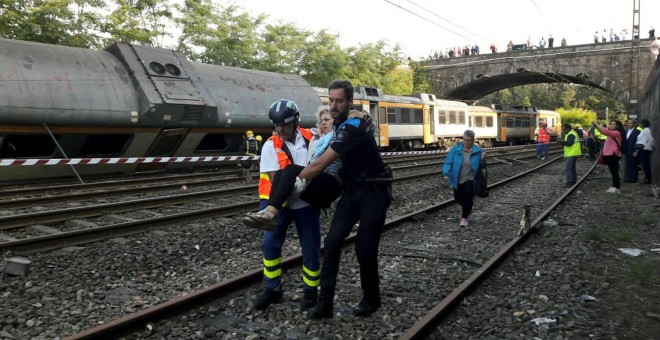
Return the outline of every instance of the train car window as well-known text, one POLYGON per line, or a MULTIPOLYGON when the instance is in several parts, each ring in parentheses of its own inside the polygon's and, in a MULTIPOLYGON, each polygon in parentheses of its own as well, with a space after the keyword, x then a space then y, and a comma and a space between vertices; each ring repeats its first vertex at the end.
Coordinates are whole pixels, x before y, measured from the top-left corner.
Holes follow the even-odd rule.
POLYGON ((121 155, 128 145, 134 135, 130 134, 122 134, 120 135, 89 135, 80 149, 80 157, 115 157, 121 155))
POLYGON ((479 116, 475 116, 474 119, 474 126, 477 127, 483 127, 483 117, 479 116))
POLYGON ((413 123, 422 124, 423 122, 423 114, 421 109, 414 109, 414 119, 413 123))
POLYGON ((152 146, 152 147, 148 152, 148 156, 153 157, 166 156, 170 156, 175 150, 178 145, 180 140, 181 140, 182 136, 178 134, 173 134, 175 135, 163 136, 157 140, 156 144, 152 146))
POLYGON ((455 111, 449 111, 449 119, 448 124, 456 124, 457 122, 457 112, 455 111))
POLYGON ((411 110, 406 108, 401 108, 400 111, 400 123, 412 123, 411 116, 411 110))
POLYGON ((399 123, 397 122, 397 118, 396 109, 394 108, 388 107, 387 110, 387 117, 388 123, 392 124, 395 123, 399 123))
POLYGON ((507 128, 511 128, 515 127, 514 122, 514 118, 511 116, 507 116, 505 120, 505 125, 507 128))
MULTIPOLYGON (((214 133, 210 133, 205 135, 201 142, 198 145, 194 153, 201 153, 213 151, 222 151, 227 150, 232 143, 230 138, 225 134, 214 133)), ((234 143, 241 143, 241 140, 239 140, 234 143)))
MULTIPOLYGON (((50 135, 7 135, 2 140, 2 144, 0 147, 0 158, 34 158, 51 157, 55 150, 56 146, 50 135)), ((59 135, 55 135, 56 140, 62 137, 59 135)))
POLYGON ((492 127, 494 126, 494 122, 493 117, 486 117, 486 127, 492 127))
POLYGON ((438 123, 441 124, 447 124, 447 112, 445 111, 439 111, 438 114, 438 123))
POLYGON ((530 118, 528 117, 523 117, 522 122, 522 126, 525 127, 530 127, 530 118))
POLYGON ((467 113, 464 111, 460 111, 458 114, 459 120, 459 124, 461 125, 465 125, 465 118, 467 113))
POLYGON ((380 107, 379 110, 379 120, 380 124, 386 124, 388 123, 387 118, 388 118, 386 113, 386 109, 382 107, 380 107))

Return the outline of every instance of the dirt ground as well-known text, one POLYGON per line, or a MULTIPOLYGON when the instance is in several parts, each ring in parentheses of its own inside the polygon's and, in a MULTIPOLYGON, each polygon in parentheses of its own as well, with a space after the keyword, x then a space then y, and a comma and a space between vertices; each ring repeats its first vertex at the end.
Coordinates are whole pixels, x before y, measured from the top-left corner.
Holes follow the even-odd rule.
POLYGON ((585 195, 575 197, 585 204, 577 204, 584 217, 586 247, 597 256, 593 263, 583 264, 584 270, 602 274, 603 299, 602 326, 613 339, 660 339, 660 200, 653 197, 652 186, 634 183, 622 183, 621 194, 611 194, 604 191, 612 184, 610 174, 604 166, 599 166, 582 189, 585 195), (629 248, 643 251, 639 256, 633 256, 625 253, 619 248, 629 248))

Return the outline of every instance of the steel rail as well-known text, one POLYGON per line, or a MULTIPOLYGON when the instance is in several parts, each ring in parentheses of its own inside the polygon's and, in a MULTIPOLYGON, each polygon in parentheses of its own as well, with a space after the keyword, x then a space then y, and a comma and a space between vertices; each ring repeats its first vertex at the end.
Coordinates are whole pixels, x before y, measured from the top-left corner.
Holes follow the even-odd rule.
POLYGON ((151 208, 215 198, 244 193, 254 193, 254 186, 243 186, 241 187, 229 188, 213 190, 195 193, 190 193, 135 200, 124 202, 118 202, 48 211, 6 216, 0 217, 0 230, 12 229, 24 226, 30 224, 56 222, 66 220, 74 217, 79 218, 99 216, 109 213, 123 212, 147 208, 151 208))
MULTIPOLYGON (((30 188, 12 189, 0 190, 0 198, 6 198, 13 199, 17 196, 39 195, 47 193, 80 190, 95 190, 107 188, 115 188, 119 186, 136 185, 156 183, 162 183, 165 181, 182 181, 206 177, 216 177, 223 174, 219 173, 210 173, 187 174, 178 176, 164 176, 149 178, 122 180, 97 182, 95 183, 60 185, 30 188)), ((235 176, 234 178, 226 178, 222 180, 228 181, 237 180, 235 176)), ((9 201, 0 201, 1 204, 9 201)))
MULTIPOLYGON (((126 335, 142 327, 147 323, 156 320, 160 320, 178 315, 207 304, 215 300, 234 293, 245 290, 247 286, 259 283, 262 279, 263 269, 255 269, 186 295, 177 297, 172 300, 159 304, 91 328, 64 338, 66 340, 95 339, 115 339, 126 335)), ((440 209, 455 202, 454 198, 387 221, 383 229, 387 230, 391 229, 403 222, 411 219, 418 215, 440 209)), ((562 158, 558 157, 527 171, 488 186, 492 189, 534 172, 562 158)), ((282 268, 290 269, 303 263, 301 254, 284 258, 281 264, 282 268)), ((347 247, 354 243, 357 237, 357 233, 353 232, 344 240, 343 247, 347 247)))
POLYGON ((418 320, 415 324, 404 333, 400 338, 405 340, 412 339, 422 339, 429 335, 441 320, 459 301, 468 292, 481 281, 487 277, 489 273, 523 241, 524 241, 534 228, 535 228, 582 183, 595 168, 598 164, 594 162, 592 166, 581 179, 561 196, 552 204, 530 223, 531 227, 520 235, 515 237, 505 245, 491 258, 478 269, 467 279, 463 282, 429 312, 418 320))

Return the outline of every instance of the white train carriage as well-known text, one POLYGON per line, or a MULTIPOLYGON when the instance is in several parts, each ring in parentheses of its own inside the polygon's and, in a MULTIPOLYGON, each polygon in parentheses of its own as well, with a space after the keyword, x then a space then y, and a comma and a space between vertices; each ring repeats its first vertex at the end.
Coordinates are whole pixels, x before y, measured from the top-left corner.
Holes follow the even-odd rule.
POLYGON ((472 129, 475 133, 476 142, 481 146, 486 147, 490 147, 494 146, 498 136, 498 132, 497 123, 498 119, 496 111, 489 107, 481 106, 468 106, 468 124, 467 129, 472 129))
MULTIPOLYGON (((538 110, 539 115, 538 120, 547 123, 547 128, 551 138, 551 142, 555 142, 560 134, 561 132, 561 119, 560 114, 554 111, 546 110, 538 110)), ((538 123, 535 125, 538 126, 538 123)))
POLYGON ((435 102, 433 118, 434 116, 434 132, 440 146, 443 147, 448 147, 456 144, 461 139, 464 132, 467 128, 468 105, 462 102, 437 99, 435 102))

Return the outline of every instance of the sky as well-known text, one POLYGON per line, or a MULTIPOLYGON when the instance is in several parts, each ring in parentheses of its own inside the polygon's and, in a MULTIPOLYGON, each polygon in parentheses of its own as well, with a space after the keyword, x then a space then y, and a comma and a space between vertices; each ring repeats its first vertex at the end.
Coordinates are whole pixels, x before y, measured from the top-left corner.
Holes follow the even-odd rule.
MULTIPOLYGON (((607 30, 608 36, 611 28, 618 33, 627 28, 629 40, 632 34, 634 0, 334 0, 330 1, 308 0, 230 0, 220 2, 224 5, 233 4, 253 15, 267 14, 269 23, 293 23, 300 28, 316 32, 324 29, 338 36, 339 45, 343 48, 385 40, 391 47, 399 43, 404 56, 416 60, 427 57, 435 51, 441 52, 451 47, 479 44, 482 53, 487 50, 491 43, 495 44, 499 51, 503 51, 510 40, 515 44, 525 43, 529 37, 535 46, 543 36, 546 41, 551 34, 557 47, 564 36, 569 45, 592 43, 595 31, 607 30)), ((660 25, 660 0, 638 0, 640 5, 640 32, 642 38, 647 38, 649 29, 660 25)))

